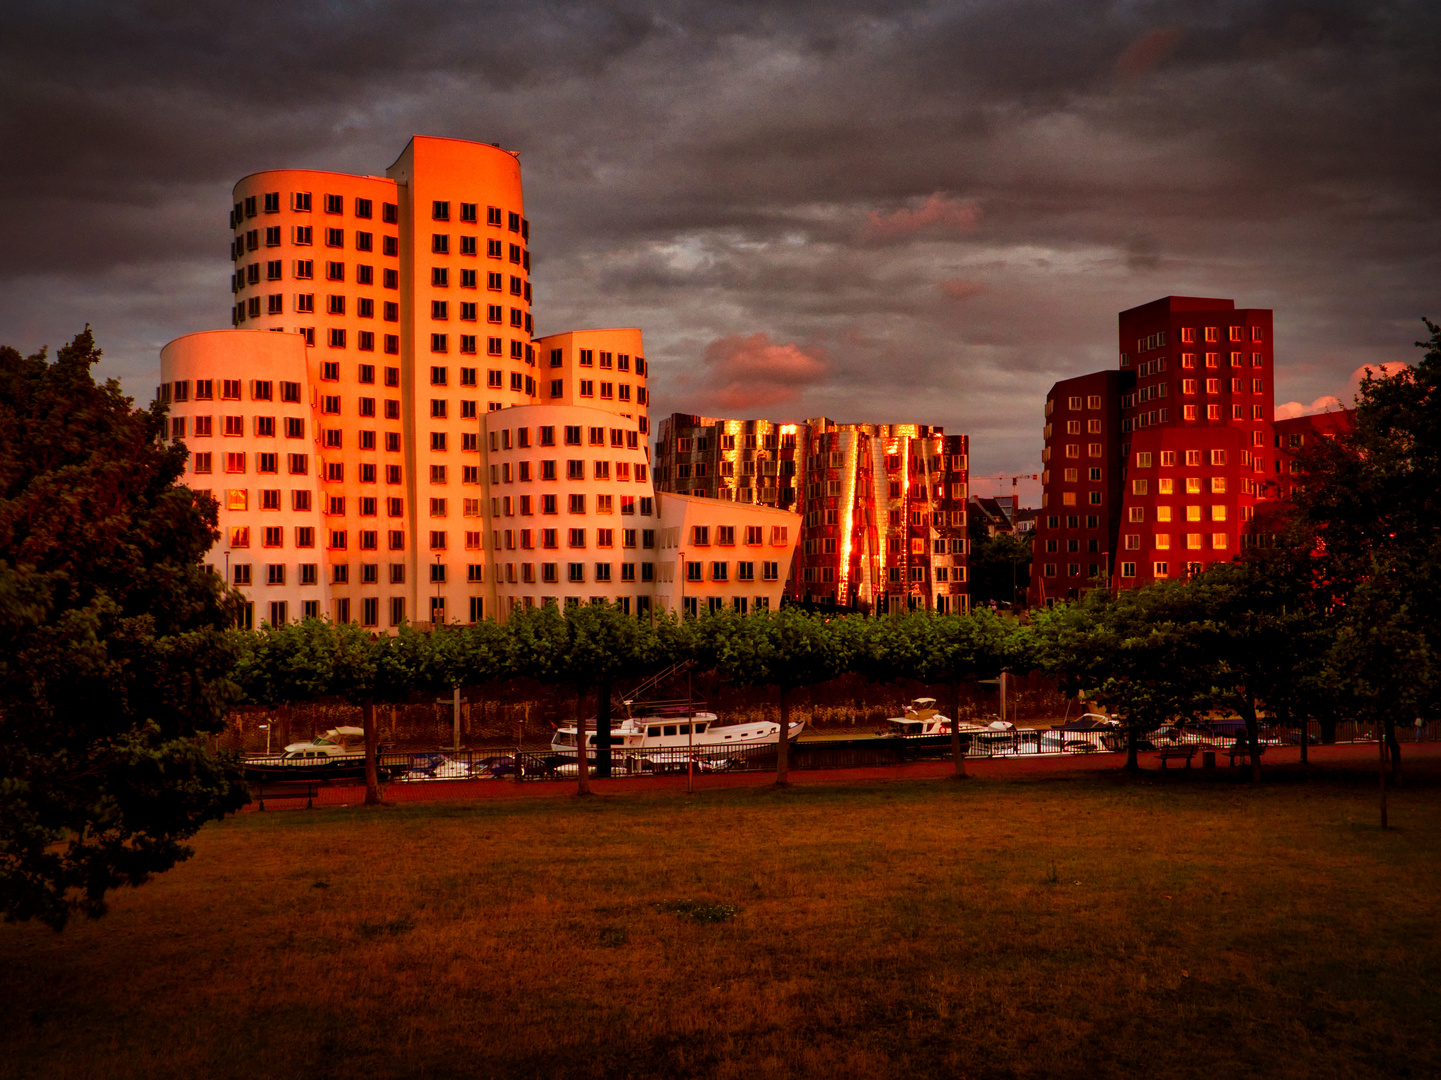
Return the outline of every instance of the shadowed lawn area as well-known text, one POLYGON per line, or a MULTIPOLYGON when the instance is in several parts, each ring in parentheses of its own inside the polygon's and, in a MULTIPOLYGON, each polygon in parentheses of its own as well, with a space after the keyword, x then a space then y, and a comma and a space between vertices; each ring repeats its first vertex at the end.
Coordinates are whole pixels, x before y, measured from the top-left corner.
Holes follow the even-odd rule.
POLYGON ((205 829, 193 860, 141 889, 117 895, 109 917, 58 935, 38 927, 0 927, 1 1073, 23 1077, 908 1076, 1424 1077, 1441 1075, 1441 951, 1434 930, 1441 875, 1441 779, 1435 762, 1419 762, 1392 802, 1393 832, 1378 831, 1371 774, 1327 773, 1250 788, 1198 770, 1125 778, 1103 773, 1034 781, 941 781, 611 797, 251 814, 205 829))

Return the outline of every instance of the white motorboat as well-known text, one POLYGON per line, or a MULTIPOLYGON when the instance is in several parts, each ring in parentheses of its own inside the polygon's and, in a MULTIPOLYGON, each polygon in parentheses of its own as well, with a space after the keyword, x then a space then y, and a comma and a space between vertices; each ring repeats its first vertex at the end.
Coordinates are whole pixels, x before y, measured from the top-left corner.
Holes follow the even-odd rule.
MULTIPOLYGON (((681 709, 628 718, 611 723, 611 759, 624 767, 625 762, 650 760, 683 761, 690 752, 700 761, 721 758, 747 747, 778 743, 780 724, 768 721, 742 723, 722 720, 714 713, 702 710, 681 709)), ((553 754, 575 757, 577 742, 577 726, 573 725, 557 728, 551 746, 553 754)), ((595 719, 585 724, 588 755, 593 761, 596 751, 595 719)), ((794 741, 805 726, 804 721, 789 724, 789 740, 794 741)))
MULTIPOLYGON (((915 738, 924 736, 949 735, 952 731, 952 720, 938 712, 936 699, 929 697, 920 697, 905 706, 903 716, 886 719, 887 728, 881 735, 885 738, 915 738)), ((984 725, 961 721, 957 730, 964 734, 988 730, 984 725)))

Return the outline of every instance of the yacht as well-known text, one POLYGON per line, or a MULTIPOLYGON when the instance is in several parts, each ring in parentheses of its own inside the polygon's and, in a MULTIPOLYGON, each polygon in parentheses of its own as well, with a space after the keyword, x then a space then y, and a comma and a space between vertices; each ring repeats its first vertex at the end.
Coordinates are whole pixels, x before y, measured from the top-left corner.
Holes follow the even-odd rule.
MULTIPOLYGON (((772 721, 740 722, 721 720, 714 712, 688 707, 658 709, 646 715, 622 719, 611 726, 612 768, 646 768, 656 762, 684 762, 690 752, 700 761, 714 762, 750 746, 774 745, 778 742, 780 725, 772 721)), ((557 728, 551 746, 553 754, 566 757, 576 756, 577 727, 573 724, 557 728)), ((596 752, 595 718, 585 723, 587 755, 593 762, 596 752)), ((794 741, 806 725, 803 720, 789 724, 789 740, 794 741)))
MULTIPOLYGON (((364 730, 357 726, 341 726, 329 730, 310 741, 288 744, 280 755, 247 758, 244 764, 244 778, 251 782, 363 780, 365 775, 364 730)), ((381 765, 376 769, 381 780, 389 779, 397 767, 381 765)))
MULTIPOLYGON (((936 699, 930 697, 921 697, 904 706, 904 716, 886 719, 886 729, 880 737, 889 738, 910 738, 952 734, 952 720, 938 712, 936 699)), ((962 721, 957 728, 963 734, 988 730, 984 725, 962 721)))

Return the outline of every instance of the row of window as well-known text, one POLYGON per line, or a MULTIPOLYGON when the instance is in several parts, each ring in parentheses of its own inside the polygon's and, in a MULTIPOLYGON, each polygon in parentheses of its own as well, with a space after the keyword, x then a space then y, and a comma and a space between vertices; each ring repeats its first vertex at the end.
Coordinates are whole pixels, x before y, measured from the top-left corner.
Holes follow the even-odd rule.
MULTIPOLYGON (((1221 330, 1227 330, 1225 341, 1240 342, 1247 340, 1245 326, 1233 325, 1225 328, 1213 327, 1203 327, 1204 342, 1212 343, 1222 341, 1221 330)), ((1178 330, 1180 343, 1195 343, 1197 327, 1183 327, 1178 330)), ((1264 328, 1254 325, 1250 330, 1249 341, 1260 342, 1264 341, 1264 328)), ((1164 345, 1164 333, 1160 344, 1164 345)))
MULTIPOLYGON (((259 262, 240 267, 232 274, 231 291, 236 294, 250 286, 283 281, 283 260, 270 260, 265 263, 263 279, 259 262)), ((314 260, 298 259, 292 261, 292 279, 298 281, 315 281, 314 260)), ((529 282, 511 275, 508 281, 509 294, 530 301, 533 295, 529 282)), ((326 261, 325 266, 325 281, 346 282, 346 263, 339 261, 326 261)), ((371 286, 375 285, 374 268, 367 264, 355 265, 354 281, 357 285, 371 286)), ((507 292, 507 276, 498 272, 486 272, 487 292, 507 292)), ((478 270, 462 269, 458 276, 459 287, 465 289, 479 289, 478 270)), ((381 287, 388 290, 399 290, 399 271, 394 268, 382 268, 381 287)), ((431 286, 447 288, 451 285, 449 269, 442 267, 432 268, 431 286)), ((313 310, 313 294, 297 297, 297 310, 313 310), (311 306, 307 308, 298 306, 303 302, 311 306)))
MULTIPOLYGON (((763 449, 767 450, 786 449, 795 449, 797 445, 797 437, 795 433, 786 433, 779 436, 774 433, 763 435, 763 440, 758 448, 758 436, 754 434, 742 434, 741 448, 747 450, 763 449)), ((674 449, 677 454, 704 453, 709 452, 709 436, 680 436, 675 439, 674 449)), ((737 449, 736 440, 737 436, 733 434, 720 434, 719 439, 719 449, 724 451, 737 449)), ((638 365, 641 359, 637 358, 638 365)))
MULTIPOLYGON (((244 220, 257 217, 263 200, 263 213, 268 214, 280 213, 281 207, 281 192, 264 192, 262 196, 249 196, 234 205, 230 215, 230 228, 236 228, 244 220)), ((312 192, 291 192, 289 196, 289 207, 292 212, 308 213, 312 211, 312 192)), ((324 194, 323 199, 324 213, 332 215, 344 214, 344 195, 324 194)), ((371 199, 356 197, 353 204, 354 217, 367 220, 373 218, 373 203, 371 199)), ((382 202, 382 221, 394 225, 399 222, 398 203, 382 202)), ((490 208, 497 216, 493 224, 499 224, 499 209, 490 208)), ((473 216, 465 220, 475 221, 473 216)))
MULTIPOLYGON (((281 226, 270 226, 263 229, 263 237, 260 229, 251 229, 231 241, 231 261, 238 261, 243 255, 258 251, 261 247, 270 248, 280 247, 284 241, 281 226)), ((314 229, 310 226, 295 225, 291 227, 290 242, 293 246, 307 247, 314 245, 314 229)), ((345 230, 338 228, 325 228, 322 233, 325 247, 339 249, 345 248, 345 230)), ((374 253, 374 233, 358 230, 354 235, 353 247, 357 252, 374 253)), ((383 256, 399 257, 398 237, 383 234, 381 247, 383 256)), ((500 245, 497 240, 491 243, 498 252, 500 245)), ((471 249, 470 254, 474 254, 474 238, 471 237, 471 249)), ((529 269, 528 254, 523 264, 529 269)), ((522 260, 518 257, 511 260, 519 264, 522 260)))
MULTIPOLYGON (((508 245, 508 262, 522 266, 526 271, 530 271, 530 253, 520 245, 512 243, 508 245)), ((451 254, 451 234, 432 233, 431 254, 446 255, 451 254)), ((473 235, 460 235, 458 239, 458 253, 462 256, 478 256, 478 238, 473 235)), ((500 260, 507 257, 506 245, 499 239, 487 239, 486 244, 488 258, 500 260)))
MULTIPOLYGON (((1207 459, 1207 451, 1199 449, 1184 450, 1184 465, 1190 467, 1201 466, 1207 459)), ((1164 468, 1177 466, 1180 460, 1177 451, 1159 451, 1159 466, 1164 468)), ((1134 463, 1137 468, 1150 468, 1156 459, 1151 452, 1139 451, 1135 454, 1134 463)), ((1209 463, 1213 466, 1225 466, 1227 459, 1226 449, 1210 449, 1209 454, 1209 463)), ((1249 457, 1247 453, 1243 452, 1243 457, 1249 457)))
MULTIPOLYGON (((630 482, 634 473, 635 482, 646 483, 648 468, 643 462, 615 461, 613 471, 611 460, 592 460, 591 478, 597 480, 630 482)), ((522 482, 532 482, 535 478, 531 461, 525 460, 514 463, 508 462, 490 465, 491 484, 522 482)), ((566 480, 586 480, 585 459, 571 459, 566 461, 566 480)), ((540 460, 539 480, 544 481, 554 481, 558 479, 557 461, 553 459, 540 460)))
MULTIPOLYGON (((187 429, 193 431, 193 438, 203 438, 212 437, 214 430, 213 417, 208 415, 191 417, 171 417, 170 436, 173 440, 187 439, 187 429)), ((277 436, 276 416, 255 416, 253 420, 253 434, 260 438, 273 438, 277 436)), ((287 439, 305 439, 305 422, 303 418, 285 417, 281 429, 287 439)), ((232 437, 245 436, 244 416, 222 416, 224 436, 232 437)))
MULTIPOLYGON (((232 579, 231 584, 244 587, 254 585, 252 564, 246 563, 236 563, 231 566, 232 579)), ((319 584, 319 569, 316 563, 302 563, 297 566, 296 582, 304 586, 313 586, 319 584)), ((269 585, 284 585, 287 581, 287 566, 283 564, 270 564, 265 566, 265 582, 269 585)))
MULTIPOLYGON (((161 384, 157 389, 157 399, 164 403, 185 403, 191 399, 191 380, 179 380, 161 384)), ((250 379, 251 401, 274 401, 275 384, 273 380, 250 379)), ((301 403, 302 387, 299 382, 279 381, 280 400, 287 403, 301 403)), ((220 400, 241 400, 244 379, 222 379, 220 400)), ((194 383, 194 400, 215 400, 215 379, 196 379, 194 383)))
MULTIPOLYGON (((559 496, 554 494, 543 494, 537 497, 523 495, 516 497, 508 496, 496 496, 492 498, 492 514, 497 517, 534 516, 537 505, 541 515, 553 515, 559 512, 559 496)), ((653 516, 654 498, 622 495, 619 498, 620 514, 625 515, 636 514, 638 507, 640 516, 653 516)), ((567 512, 573 515, 587 514, 588 496, 582 493, 572 493, 567 496, 567 512)), ((604 493, 594 495, 594 505, 596 514, 610 514, 615 512, 615 495, 604 493)))
MULTIPOLYGON (((1156 479, 1156 495, 1170 495, 1177 493, 1176 478, 1163 478, 1156 479)), ((1204 490, 1206 478, 1199 477, 1185 477, 1184 482, 1184 490, 1186 494, 1197 494, 1204 490)), ((1209 478, 1209 489, 1212 494, 1225 494, 1228 487, 1227 478, 1223 476, 1214 476, 1209 478)), ((1150 495, 1150 480, 1145 478, 1131 480, 1132 495, 1142 496, 1150 495)))
MULTIPOLYGON (((1182 379, 1181 384, 1181 391, 1183 395, 1192 395, 1197 394, 1200 380, 1193 379, 1182 379)), ((1205 394, 1221 394, 1221 380, 1213 378, 1204 380, 1205 394)), ((1231 393, 1246 393, 1246 380, 1240 379, 1231 379, 1229 388, 1231 393)), ((1263 380, 1251 380, 1250 387, 1250 393, 1263 393, 1263 380)))
MULTIPOLYGON (((1121 423, 1122 432, 1127 433, 1135 429, 1167 423, 1169 418, 1169 409, 1164 409, 1139 414, 1133 419, 1123 419, 1121 423)), ((1223 419, 1223 406, 1216 404, 1205 405, 1205 419, 1209 421, 1218 421, 1223 419)), ((1196 421, 1201 419, 1198 405, 1183 405, 1181 418, 1185 421, 1196 421)), ((1247 406, 1237 404, 1230 407, 1230 419, 1234 421, 1245 421, 1247 417, 1247 406)), ((1265 406, 1258 404, 1250 407, 1250 420, 1262 422, 1265 418, 1265 406)))
MULTIPOLYGON (((598 397, 602 400, 616 400, 628 403, 631 399, 631 386, 627 384, 616 384, 606 381, 600 381, 598 397)), ((583 398, 597 398, 595 380, 582 379, 577 381, 577 396, 583 398)), ((550 380, 550 397, 555 399, 564 397, 564 380, 550 380)), ((646 405, 648 398, 646 387, 635 387, 635 400, 638 405, 646 405)))
MULTIPOLYGON (((608 445, 613 448, 639 449, 638 432, 600 426, 564 425, 562 430, 564 446, 579 446, 587 444, 593 447, 606 446, 608 433, 608 445)), ((508 428, 491 431, 489 442, 491 451, 508 451, 514 448, 527 449, 532 445, 530 427, 521 427, 513 430, 508 428)), ((556 445, 556 427, 547 425, 536 428, 536 437, 539 447, 552 447, 556 445)))
MULTIPOLYGON (((250 509, 249 489, 231 488, 225 490, 222 505, 228 511, 244 512, 250 509)), ((282 491, 278 489, 257 489, 259 509, 267 511, 278 511, 282 509, 282 491)), ((312 492, 308 489, 291 489, 291 510, 297 512, 309 512, 312 508, 312 492)), ((212 493, 207 489, 203 492, 208 495, 212 493)))
MULTIPOLYGON (((623 583, 643 582, 655 582, 655 566, 651 563, 620 563, 598 562, 591 564, 580 562, 565 563, 567 583, 584 583, 609 584, 618 580, 623 583), (614 570, 619 565, 619 578, 615 577, 614 570), (588 564, 591 568, 589 579, 586 574, 588 564)), ((502 563, 497 565, 497 584, 504 584, 545 584, 557 584, 560 580, 560 563, 539 563, 539 579, 537 579, 537 563, 502 563)), ((740 580, 754 580, 754 576, 740 580)))
MULTIPOLYGON (((278 475, 281 455, 270 452, 259 452, 254 454, 256 474, 278 475)), ((225 452, 222 456, 225 473, 236 475, 247 473, 248 456, 247 452, 225 452)), ((309 455, 292 453, 284 455, 288 474, 294 476, 308 475, 309 455)), ((214 454, 208 451, 193 453, 191 459, 193 472, 198 475, 208 475, 214 471, 214 454)))
MULTIPOLYGON (((509 231, 520 234, 523 238, 528 240, 528 220, 523 218, 517 212, 507 212, 507 226, 509 231)), ((432 205, 432 221, 451 221, 451 202, 447 200, 433 200, 432 205)), ((459 220, 465 223, 478 223, 478 204, 461 202, 457 204, 459 209, 459 220)), ((499 228, 502 223, 502 211, 500 207, 487 207, 487 225, 499 228)))
MULTIPOLYGON (((618 371, 627 372, 631 370, 631 355, 622 353, 613 353, 609 351, 599 351, 599 362, 598 367, 602 370, 614 369, 618 371)), ((578 349, 578 367, 596 367, 596 349, 578 349)), ((555 348, 550 351, 550 366, 554 368, 563 366, 563 349, 555 348)), ((635 373, 639 376, 646 375, 646 362, 643 357, 635 356, 635 373)))
MULTIPOLYGON (((1172 545, 1172 534, 1163 532, 1154 534, 1153 545, 1157 550, 1169 550, 1172 545)), ((1140 550, 1142 546, 1142 538, 1140 534, 1125 534, 1123 541, 1123 550, 1140 550)), ((1188 533, 1175 535, 1178 540, 1184 535, 1186 547, 1192 549, 1200 548, 1204 533, 1188 533)), ((1228 541, 1228 533, 1212 533, 1212 548, 1219 550, 1226 548, 1228 541)), ((1213 520, 1225 520, 1225 507, 1217 507, 1212 509, 1220 512, 1218 517, 1213 513, 1213 520)), ((1188 520, 1200 521, 1201 517, 1199 513, 1192 517, 1188 512, 1188 520)), ((1198 510, 1201 508, 1188 508, 1188 510, 1198 510)))
MULTIPOLYGON (((262 547, 269 549, 278 549, 284 546, 284 528, 280 526, 266 526, 259 529, 262 547)), ((234 549, 245 549, 251 546, 251 528, 247 526, 234 526, 229 529, 229 546, 234 549)), ((308 526, 299 526, 294 528, 294 547, 301 549, 314 549, 316 541, 316 529, 308 526)), ((283 578, 280 582, 272 581, 269 584, 284 584, 283 578)))
MULTIPOLYGON (((548 550, 558 549, 560 531, 554 528, 544 529, 515 529, 495 530, 492 535, 493 549, 497 551, 533 550, 537 547, 548 550)), ((595 547, 600 548, 616 547, 616 532, 620 533, 620 547, 652 549, 656 547, 656 530, 625 528, 618 530, 611 528, 600 528, 595 531, 595 547)), ((568 529, 568 547, 575 549, 586 549, 588 532, 584 529, 568 529)), ((481 547, 483 536, 468 533, 467 538, 475 536, 475 544, 467 543, 468 549, 477 550, 481 547)))
MULTIPOLYGON (((504 216, 509 231, 520 234, 528 240, 528 221, 516 212, 506 212, 496 206, 487 206, 486 225, 501 228, 504 216)), ((235 228, 243 221, 258 216, 262 204, 259 196, 249 196, 234 205, 230 217, 230 227, 235 228)), ((312 211, 313 192, 290 192, 289 207, 292 212, 307 213, 312 211)), ((329 215, 342 215, 345 211, 345 196, 327 193, 323 197, 324 212, 329 215)), ((458 221, 479 224, 478 203, 458 202, 458 221)), ((373 218, 373 202, 370 198, 354 197, 353 213, 356 218, 368 220, 373 218)), ((432 200, 432 221, 451 221, 451 200, 432 200)), ((280 213, 281 208, 281 192, 263 192, 263 213, 268 214, 280 213)), ((399 221, 398 203, 382 202, 382 221, 395 225, 399 221)))

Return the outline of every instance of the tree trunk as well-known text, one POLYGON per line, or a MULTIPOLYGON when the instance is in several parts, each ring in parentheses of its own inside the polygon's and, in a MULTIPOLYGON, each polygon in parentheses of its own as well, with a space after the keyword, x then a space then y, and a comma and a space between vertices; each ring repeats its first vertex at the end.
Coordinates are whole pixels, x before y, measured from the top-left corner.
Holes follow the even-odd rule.
POLYGON ((1395 785, 1399 787, 1402 783, 1401 762, 1401 750, 1395 723, 1394 716, 1389 715, 1383 720, 1385 736, 1390 757, 1392 780, 1395 785))
POLYGON ((1138 730, 1132 719, 1128 717, 1126 722, 1127 736, 1127 758, 1123 770, 1130 771, 1139 771, 1138 750, 1138 730))
POLYGON ((376 708, 373 699, 366 698, 362 705, 366 793, 365 803, 368 807, 381 804, 377 764, 378 736, 376 722, 376 708))
POLYGON ((965 755, 959 730, 959 716, 960 682, 952 682, 953 696, 953 707, 951 721, 952 748, 956 779, 966 778, 965 755))
POLYGON ((1380 814, 1382 830, 1387 830, 1388 824, 1386 778, 1386 746, 1384 737, 1378 727, 1378 768, 1380 795, 1380 814))
POLYGON ((587 733, 584 712, 584 690, 577 690, 576 714, 577 742, 576 753, 578 788, 577 795, 590 795, 588 767, 587 733))
POLYGON ((603 677, 599 680, 598 689, 596 744, 597 749, 595 775, 599 778, 607 778, 611 776, 611 704, 610 679, 603 677))
POLYGON ((788 784, 788 764, 790 699, 791 689, 782 689, 780 697, 780 727, 777 743, 777 776, 775 782, 777 786, 784 786, 788 784))
POLYGON ((1259 728, 1254 699, 1248 696, 1242 699, 1238 704, 1246 726, 1247 738, 1250 751, 1250 767, 1251 779, 1253 783, 1259 783, 1261 779, 1261 773, 1259 743, 1259 728))

